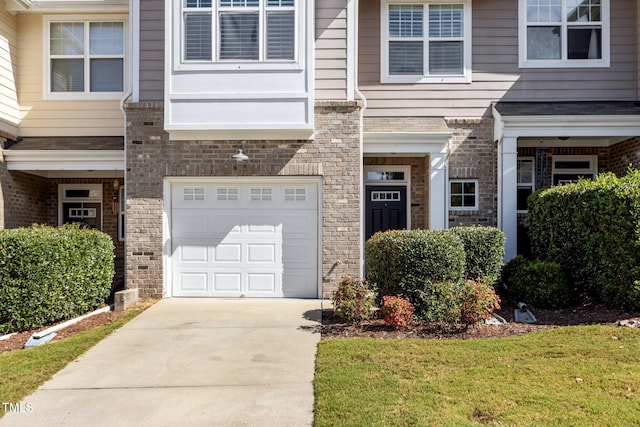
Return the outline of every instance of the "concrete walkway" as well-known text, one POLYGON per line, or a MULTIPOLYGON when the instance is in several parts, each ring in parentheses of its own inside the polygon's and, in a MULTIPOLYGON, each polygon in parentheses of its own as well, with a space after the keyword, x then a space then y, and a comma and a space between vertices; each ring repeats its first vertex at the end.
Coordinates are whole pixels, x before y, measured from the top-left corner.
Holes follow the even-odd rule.
POLYGON ((318 329, 321 311, 321 300, 263 299, 166 299, 160 301, 73 362, 21 403, 22 412, 8 412, 0 421, 0 426, 310 426, 313 421, 313 381, 316 347, 320 337, 318 329))

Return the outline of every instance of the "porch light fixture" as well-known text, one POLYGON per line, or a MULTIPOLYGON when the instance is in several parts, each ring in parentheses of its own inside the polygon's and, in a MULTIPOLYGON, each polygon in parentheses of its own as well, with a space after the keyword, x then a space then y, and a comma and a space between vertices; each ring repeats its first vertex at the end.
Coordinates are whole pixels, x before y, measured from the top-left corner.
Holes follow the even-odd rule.
POLYGON ((246 161, 250 159, 249 158, 248 156, 244 154, 242 149, 238 149, 237 153, 230 157, 238 162, 246 161))

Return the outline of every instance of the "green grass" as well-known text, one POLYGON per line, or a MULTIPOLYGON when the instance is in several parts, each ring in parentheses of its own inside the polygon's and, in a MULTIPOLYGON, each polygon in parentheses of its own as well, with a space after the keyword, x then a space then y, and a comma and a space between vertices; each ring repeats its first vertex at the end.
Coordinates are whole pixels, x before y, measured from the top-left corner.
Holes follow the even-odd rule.
POLYGON ((483 425, 552 426, 621 426, 640 425, 640 330, 628 328, 599 326, 581 326, 555 329, 516 337, 496 339, 436 341, 432 340, 329 339, 320 343, 317 357, 315 383, 315 426, 462 426, 483 425))
MULTIPOLYGON (((61 341, 47 344, 27 350, 21 350, 0 354, 0 397, 2 401, 16 403, 32 393, 41 385, 56 373, 114 331, 142 312, 144 309, 136 309, 118 318, 109 324, 97 327, 93 329, 78 333, 61 341)), ((0 412, 0 417, 4 415, 4 408, 0 412)))

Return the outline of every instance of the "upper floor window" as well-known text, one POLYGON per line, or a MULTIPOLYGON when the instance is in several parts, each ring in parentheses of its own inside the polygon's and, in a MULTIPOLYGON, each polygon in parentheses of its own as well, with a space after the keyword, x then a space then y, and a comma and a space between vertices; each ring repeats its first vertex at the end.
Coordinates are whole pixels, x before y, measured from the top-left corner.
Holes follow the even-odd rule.
POLYGON ((46 95, 52 98, 79 98, 89 95, 90 98, 101 98, 120 97, 124 91, 125 59, 125 20, 73 20, 66 17, 59 20, 51 16, 46 21, 46 68, 46 95))
POLYGON ((519 0, 519 14, 520 66, 544 68, 559 67, 609 67, 609 0, 519 0))
POLYGON ((295 61, 296 42, 295 0, 182 0, 183 34, 182 57, 184 62, 245 61, 295 61))
POLYGON ((471 5, 469 1, 418 1, 404 1, 388 0, 382 2, 381 13, 381 79, 383 83, 406 83, 439 82, 450 83, 471 81, 471 5))

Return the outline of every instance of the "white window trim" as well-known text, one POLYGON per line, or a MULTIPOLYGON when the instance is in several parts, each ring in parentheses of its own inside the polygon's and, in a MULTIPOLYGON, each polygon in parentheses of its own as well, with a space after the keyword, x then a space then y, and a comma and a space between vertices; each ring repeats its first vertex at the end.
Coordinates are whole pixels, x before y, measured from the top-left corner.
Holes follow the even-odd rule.
POLYGON ((42 87, 43 99, 48 100, 85 100, 89 101, 102 100, 120 100, 127 90, 128 81, 129 47, 128 21, 127 15, 119 14, 117 15, 47 15, 43 17, 43 46, 42 50, 43 54, 43 80, 42 87), (85 84, 85 92, 51 92, 51 76, 50 57, 49 53, 50 47, 50 24, 58 22, 123 22, 124 35, 123 46, 124 50, 123 63, 123 91, 117 92, 90 92, 87 84, 85 84))
MULTIPOLYGON (((295 35, 294 60, 259 60, 255 61, 241 60, 217 60, 217 46, 218 42, 217 29, 218 22, 215 18, 218 0, 212 0, 212 23, 213 27, 212 44, 215 46, 211 61, 187 61, 183 60, 184 52, 184 29, 182 1, 165 0, 165 7, 167 11, 172 11, 173 16, 171 20, 173 39, 173 71, 194 71, 213 70, 217 71, 262 70, 266 71, 273 70, 304 70, 303 61, 305 57, 303 50, 305 43, 305 37, 311 36, 304 34, 310 30, 306 28, 307 1, 303 0, 296 0, 294 5, 295 25, 294 29, 295 35)), ((261 52, 264 39, 261 32, 261 52)), ((263 7, 261 2, 260 12, 263 13, 263 7)))
POLYGON ((595 177, 598 172, 598 155, 556 155, 552 157, 552 183, 554 180, 554 176, 557 174, 579 174, 583 173, 587 174, 591 174, 595 177), (556 170, 556 162, 561 161, 589 161, 589 168, 564 169, 556 170))
MULTIPOLYGON (((381 0, 380 16, 381 28, 380 38, 381 56, 380 67, 381 83, 470 83, 472 80, 472 11, 471 0, 458 0, 381 0), (388 6, 394 4, 418 4, 422 5, 437 4, 462 4, 464 8, 463 65, 463 75, 442 75, 432 76, 425 74, 428 69, 428 49, 426 45, 424 51, 424 66, 423 75, 408 76, 404 75, 400 76, 390 75, 388 64, 389 60, 388 13, 388 6)), ((426 10, 424 22, 425 28, 424 27, 425 41, 428 37, 428 10, 426 10)))
POLYGON ((450 179, 448 185, 448 206, 451 211, 477 211, 479 208, 479 179, 450 179), (451 206, 451 200, 452 195, 451 192, 451 184, 458 183, 467 183, 472 181, 475 185, 475 195, 474 206, 451 206))
MULTIPOLYGON (((609 0, 601 0, 602 30, 602 59, 570 59, 548 60, 527 60, 527 20, 526 18, 527 0, 519 0, 519 21, 518 25, 519 39, 519 68, 605 68, 610 66, 610 52, 611 48, 610 37, 610 30, 611 26, 609 0)), ((566 21, 562 26, 563 29, 562 46, 563 57, 566 56, 566 21)), ((563 15, 566 4, 566 0, 562 0, 563 4, 563 15)))
MULTIPOLYGON (((522 183, 517 180, 517 188, 524 187, 531 187, 533 193, 536 189, 536 168, 535 157, 529 156, 523 156, 521 157, 517 157, 516 164, 516 168, 519 161, 523 160, 532 162, 533 169, 532 174, 533 174, 531 183, 522 183)), ((529 210, 517 210, 517 213, 527 213, 529 210)), ((516 179, 518 179, 518 171, 517 169, 516 174, 516 179)), ((517 202, 516 205, 517 207, 517 202)))

